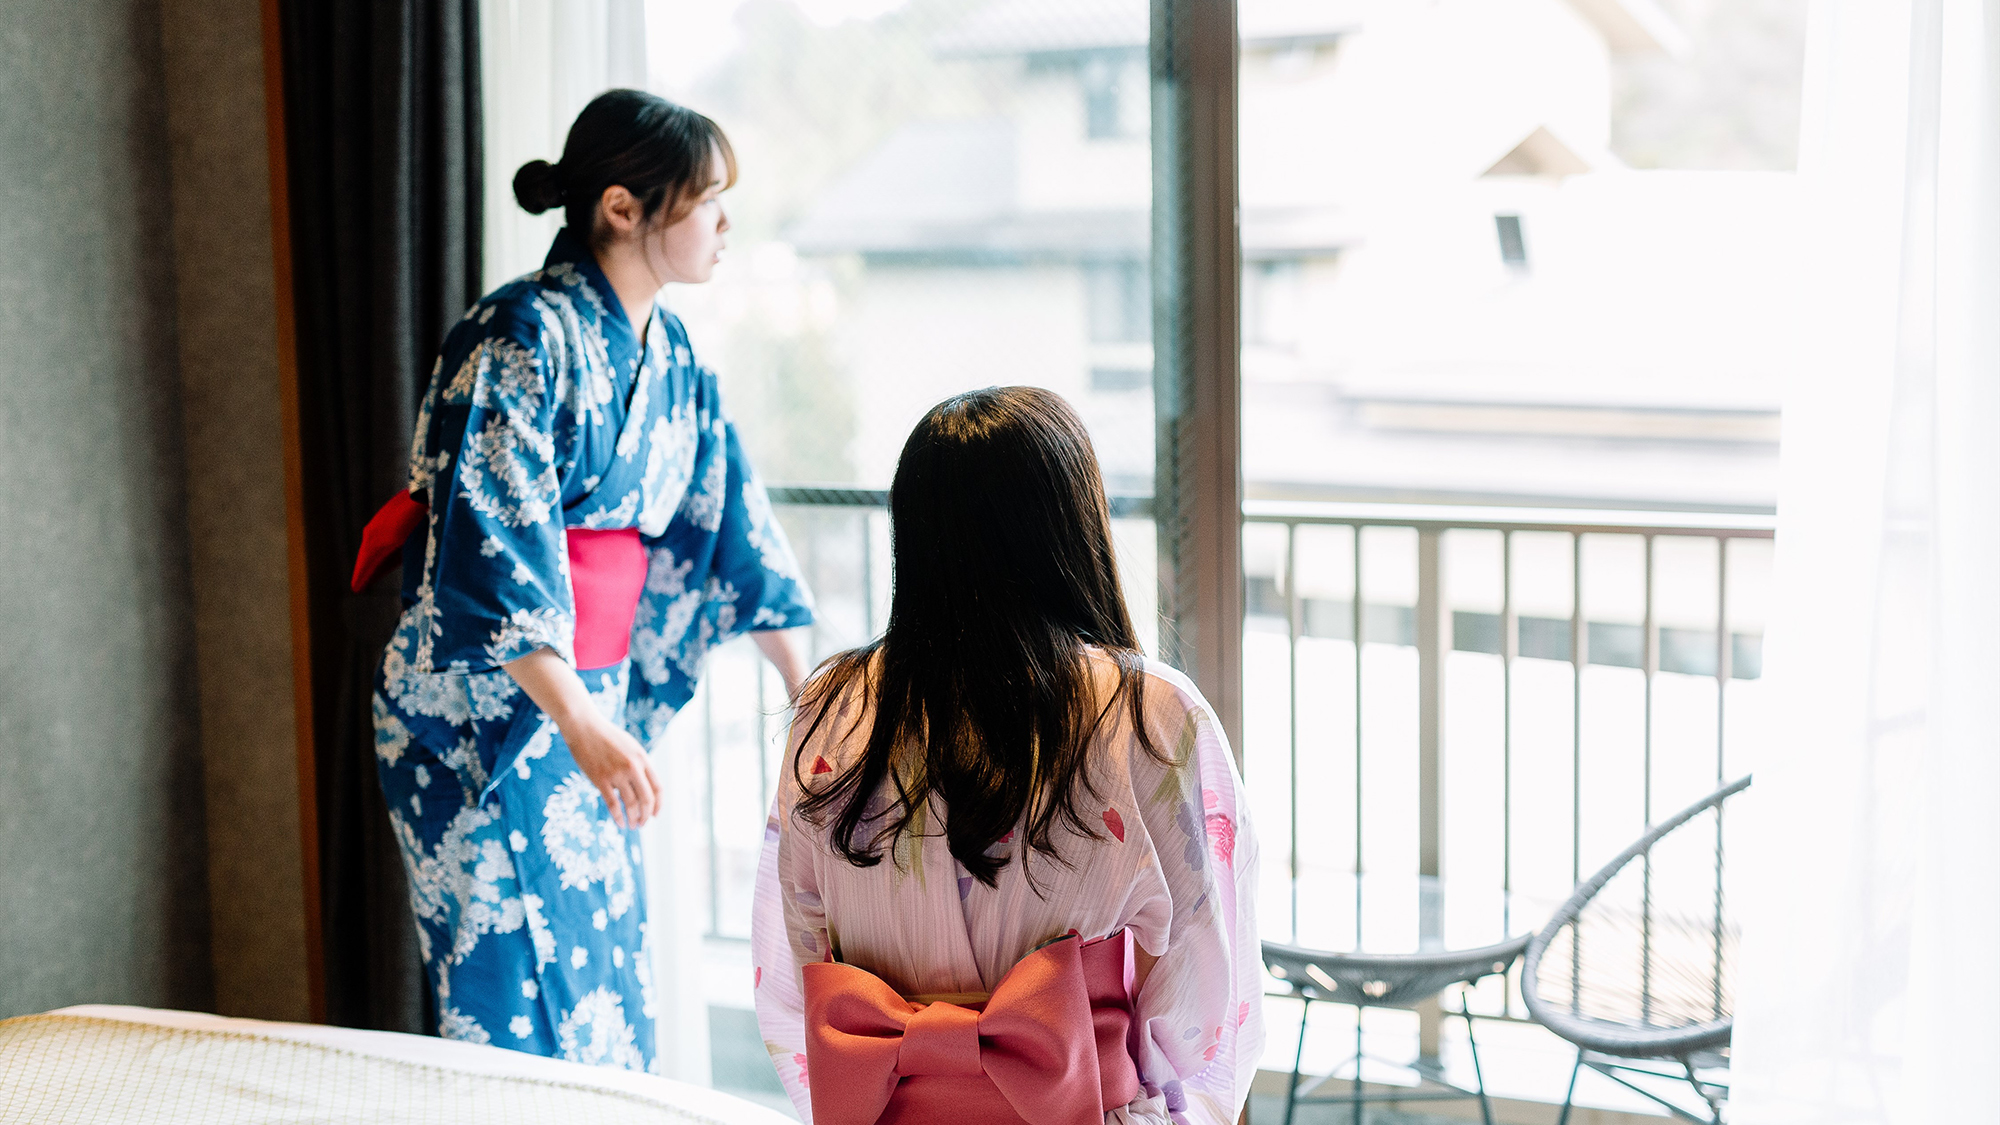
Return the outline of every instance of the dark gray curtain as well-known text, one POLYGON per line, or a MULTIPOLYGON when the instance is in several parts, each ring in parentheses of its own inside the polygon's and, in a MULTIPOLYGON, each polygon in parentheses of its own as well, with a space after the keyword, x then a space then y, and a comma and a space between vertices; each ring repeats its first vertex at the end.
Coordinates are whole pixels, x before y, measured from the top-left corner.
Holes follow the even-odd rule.
POLYGON ((362 528, 379 505, 406 483, 406 462, 417 404, 445 332, 480 294, 482 162, 477 0, 280 0, 295 285, 300 419, 308 567, 326 1018, 335 1024, 417 1032, 434 1031, 433 1004, 419 963, 402 870, 375 776, 369 701, 373 672, 399 611, 395 568, 362 595, 347 591, 362 528))

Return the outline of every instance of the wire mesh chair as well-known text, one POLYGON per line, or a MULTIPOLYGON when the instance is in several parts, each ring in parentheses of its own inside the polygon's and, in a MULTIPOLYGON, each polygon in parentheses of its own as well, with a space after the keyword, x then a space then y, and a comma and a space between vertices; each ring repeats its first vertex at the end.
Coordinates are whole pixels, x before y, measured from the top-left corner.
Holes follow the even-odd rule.
MULTIPOLYGON (((1488 976, 1506 973, 1531 938, 1526 934, 1478 949, 1411 954, 1374 955, 1323 951, 1264 941, 1263 953, 1268 972, 1289 987, 1290 995, 1303 1001, 1306 1009, 1315 1001, 1351 1004, 1360 1009, 1375 1007, 1411 1009, 1454 985, 1472 985, 1488 976)), ((1291 1125, 1298 1105, 1352 1105, 1355 1124, 1360 1125, 1366 1103, 1478 1099, 1484 1125, 1494 1125, 1484 1082, 1470 1008, 1462 994, 1458 1016, 1465 1020, 1476 1085, 1470 1090, 1448 1081, 1434 1060, 1419 1059, 1414 1065, 1371 1057, 1363 1052, 1361 1013, 1357 1012, 1355 1053, 1328 1074, 1300 1086, 1309 1012, 1302 1011, 1294 1068, 1287 1087, 1284 1125, 1291 1125), (1417 1088, 1365 1093, 1362 1069, 1370 1061, 1413 1072, 1419 1080, 1417 1088), (1341 1081, 1335 1076, 1351 1062, 1355 1066, 1347 1094, 1317 1094, 1319 1087, 1341 1081)))
POLYGON ((1586 1066, 1665 1107, 1675 1117, 1704 1125, 1722 1125, 1728 1087, 1715 1072, 1726 1070, 1733 1027, 1733 973, 1739 932, 1723 896, 1723 803, 1752 784, 1747 775, 1664 820, 1579 886, 1526 948, 1522 994, 1532 1017, 1577 1048, 1578 1056, 1558 1125, 1567 1125, 1578 1073, 1586 1066), (1684 1080, 1699 1097, 1705 1117, 1662 1093, 1684 1080))

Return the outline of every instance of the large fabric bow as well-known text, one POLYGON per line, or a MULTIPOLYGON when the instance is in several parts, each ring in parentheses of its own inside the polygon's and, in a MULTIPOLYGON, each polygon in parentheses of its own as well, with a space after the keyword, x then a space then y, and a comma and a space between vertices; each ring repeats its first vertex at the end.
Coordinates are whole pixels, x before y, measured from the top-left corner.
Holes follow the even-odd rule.
POLYGON ((853 965, 826 962, 803 967, 808 1080, 815 1125, 873 1125, 949 1121, 953 1125, 1101 1125, 1105 1111, 1128 1103, 1138 1093, 1138 1077, 1127 1043, 1131 1017, 1127 985, 1127 935, 1123 932, 1086 945, 1073 935, 1027 955, 1004 976, 987 1000, 918 1002, 908 1001, 875 975, 853 965))

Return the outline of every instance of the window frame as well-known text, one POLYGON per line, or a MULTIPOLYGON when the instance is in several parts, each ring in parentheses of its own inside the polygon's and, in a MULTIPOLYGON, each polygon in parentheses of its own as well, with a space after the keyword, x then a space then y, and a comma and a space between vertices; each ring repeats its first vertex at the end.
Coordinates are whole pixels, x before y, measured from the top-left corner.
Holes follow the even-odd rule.
POLYGON ((1239 45, 1236 0, 1152 0, 1149 49, 1153 177, 1152 252, 1156 460, 1154 513, 1158 543, 1162 658, 1187 674, 1214 708, 1240 764, 1242 749, 1242 628, 1243 614, 1241 418, 1241 248, 1238 218, 1237 80, 1239 45))

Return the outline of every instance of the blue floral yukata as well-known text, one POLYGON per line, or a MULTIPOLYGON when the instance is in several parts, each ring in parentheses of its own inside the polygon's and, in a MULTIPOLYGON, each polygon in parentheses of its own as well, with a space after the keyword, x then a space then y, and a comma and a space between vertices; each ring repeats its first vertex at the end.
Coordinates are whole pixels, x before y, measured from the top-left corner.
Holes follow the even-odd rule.
POLYGON ((406 867, 422 954, 436 995, 440 1035, 596 1064, 657 1071, 652 974, 639 833, 618 828, 556 728, 500 666, 545 646, 573 663, 575 618, 565 529, 638 529, 646 574, 625 660, 579 673, 601 711, 651 748, 691 695, 704 653, 739 633, 811 623, 810 594, 720 402, 715 375, 694 362, 682 323, 656 304, 641 342, 589 251, 566 232, 557 236, 543 269, 501 287, 473 307, 447 337, 418 419, 409 490, 428 505, 427 525, 404 545, 404 614, 381 664, 373 701, 379 776, 406 867))

